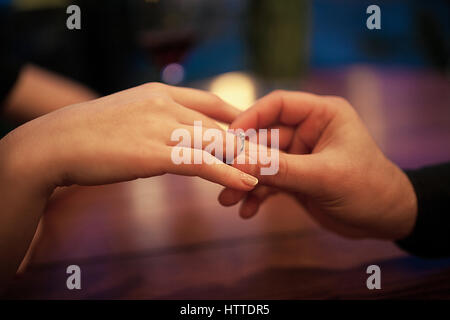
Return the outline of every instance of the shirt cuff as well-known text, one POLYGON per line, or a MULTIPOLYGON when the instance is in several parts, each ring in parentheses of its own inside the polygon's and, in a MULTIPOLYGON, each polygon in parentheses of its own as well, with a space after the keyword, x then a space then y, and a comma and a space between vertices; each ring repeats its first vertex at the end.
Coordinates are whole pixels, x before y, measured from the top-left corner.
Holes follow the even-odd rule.
POLYGON ((450 214, 449 210, 450 206, 450 164, 444 164, 440 165, 428 167, 417 170, 404 170, 412 184, 417 197, 418 210, 415 225, 412 232, 406 238, 396 241, 397 245, 404 250, 416 256, 427 258, 450 257, 450 214))

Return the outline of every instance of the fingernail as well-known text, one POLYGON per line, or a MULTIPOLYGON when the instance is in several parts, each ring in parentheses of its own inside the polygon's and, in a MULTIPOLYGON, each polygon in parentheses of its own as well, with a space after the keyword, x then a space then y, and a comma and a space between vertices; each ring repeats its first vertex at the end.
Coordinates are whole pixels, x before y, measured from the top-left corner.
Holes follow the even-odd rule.
POLYGON ((253 187, 257 185, 258 183, 258 179, 250 175, 243 173, 241 175, 241 180, 247 185, 253 187))

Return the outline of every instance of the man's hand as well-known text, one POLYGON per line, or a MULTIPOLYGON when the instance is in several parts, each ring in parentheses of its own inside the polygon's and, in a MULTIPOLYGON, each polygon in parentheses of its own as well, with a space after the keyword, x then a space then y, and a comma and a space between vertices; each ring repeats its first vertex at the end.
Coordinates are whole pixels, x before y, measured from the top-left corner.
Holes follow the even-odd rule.
MULTIPOLYGON (((284 191, 289 193, 305 206, 315 220, 328 229, 345 236, 358 238, 371 237, 390 239, 401 239, 413 230, 417 209, 417 200, 412 186, 406 175, 395 165, 387 159, 375 143, 355 111, 343 98, 322 96, 299 92, 276 91, 256 102, 254 106, 242 114, 232 123, 231 128, 250 129, 271 128, 275 127, 282 128, 280 132, 280 162, 278 174, 270 176, 258 176, 260 185, 249 193, 229 189, 225 189, 219 196, 220 203, 224 205, 234 205, 244 198, 240 211, 241 217, 248 218, 256 214, 261 203, 268 197, 278 191, 284 191)), ((237 168, 255 175, 260 172, 258 165, 234 164, 237 168)))

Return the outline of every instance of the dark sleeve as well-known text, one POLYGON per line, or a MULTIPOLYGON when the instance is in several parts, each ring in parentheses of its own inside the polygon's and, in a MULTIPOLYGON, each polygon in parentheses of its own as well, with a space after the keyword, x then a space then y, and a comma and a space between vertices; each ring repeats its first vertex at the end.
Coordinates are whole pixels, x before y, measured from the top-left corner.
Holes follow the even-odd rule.
POLYGON ((12 89, 18 78, 18 76, 23 65, 23 61, 15 55, 13 47, 14 39, 11 33, 11 23, 12 15, 11 11, 0 7, 0 109, 3 105, 5 100, 12 89))
POLYGON ((0 108, 2 107, 8 95, 12 89, 17 80, 19 74, 23 64, 22 62, 14 58, 10 57, 0 57, 2 61, 0 61, 0 108))
POLYGON ((405 172, 412 183, 417 197, 418 205, 418 213, 415 225, 411 234, 404 239, 397 241, 398 246, 410 253, 417 256, 428 258, 450 257, 450 163, 447 163, 414 170, 406 170, 405 172))

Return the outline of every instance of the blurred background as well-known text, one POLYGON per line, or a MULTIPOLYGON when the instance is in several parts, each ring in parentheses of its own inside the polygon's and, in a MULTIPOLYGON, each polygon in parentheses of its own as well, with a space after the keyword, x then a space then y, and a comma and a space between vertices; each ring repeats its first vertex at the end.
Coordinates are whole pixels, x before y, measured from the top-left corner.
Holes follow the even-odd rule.
MULTIPOLYGON (((344 96, 354 106, 386 155, 402 167, 414 167, 450 160, 450 2, 444 0, 416 1, 310 0, 110 0, 106 1, 24 0, 0 0, 4 44, 12 56, 35 64, 83 83, 102 95, 108 94, 146 82, 156 81, 212 91, 242 110, 249 107, 257 99, 275 89, 303 90, 321 94, 344 96), (366 27, 367 7, 375 3, 381 8, 381 30, 370 30, 366 27), (66 7, 75 3, 81 7, 81 30, 68 30, 66 7)), ((243 223, 238 217, 236 208, 220 208, 215 199, 220 188, 202 181, 183 177, 165 176, 115 185, 87 188, 74 187, 56 195, 45 216, 39 242, 34 251, 29 270, 16 283, 11 296, 74 298, 73 294, 60 285, 65 282, 65 265, 74 263, 81 264, 85 275, 93 285, 74 296, 85 298, 223 297, 228 298, 371 297, 365 288, 365 263, 383 261, 388 278, 383 278, 384 291, 398 297, 405 293, 405 288, 413 287, 417 297, 423 298, 430 283, 450 283, 441 279, 441 268, 450 268, 450 261, 434 262, 433 268, 418 259, 406 258, 394 244, 374 240, 350 241, 318 229, 298 204, 286 197, 271 199, 259 216, 243 223)))
POLYGON ((314 70, 320 68, 335 68, 364 63, 380 67, 428 68, 443 73, 449 71, 449 3, 444 0, 420 1, 376 1, 381 8, 382 30, 367 30, 366 25, 366 8, 374 1, 296 0, 275 1, 269 0, 121 0, 99 1, 33 0, 0 0, 0 7, 11 12, 8 34, 17 56, 79 80, 101 93, 106 94, 148 81, 159 81, 181 85, 187 85, 228 72, 243 71, 274 86, 286 85, 296 87, 314 70), (66 27, 66 9, 72 3, 81 7, 82 30, 69 31, 66 27))

